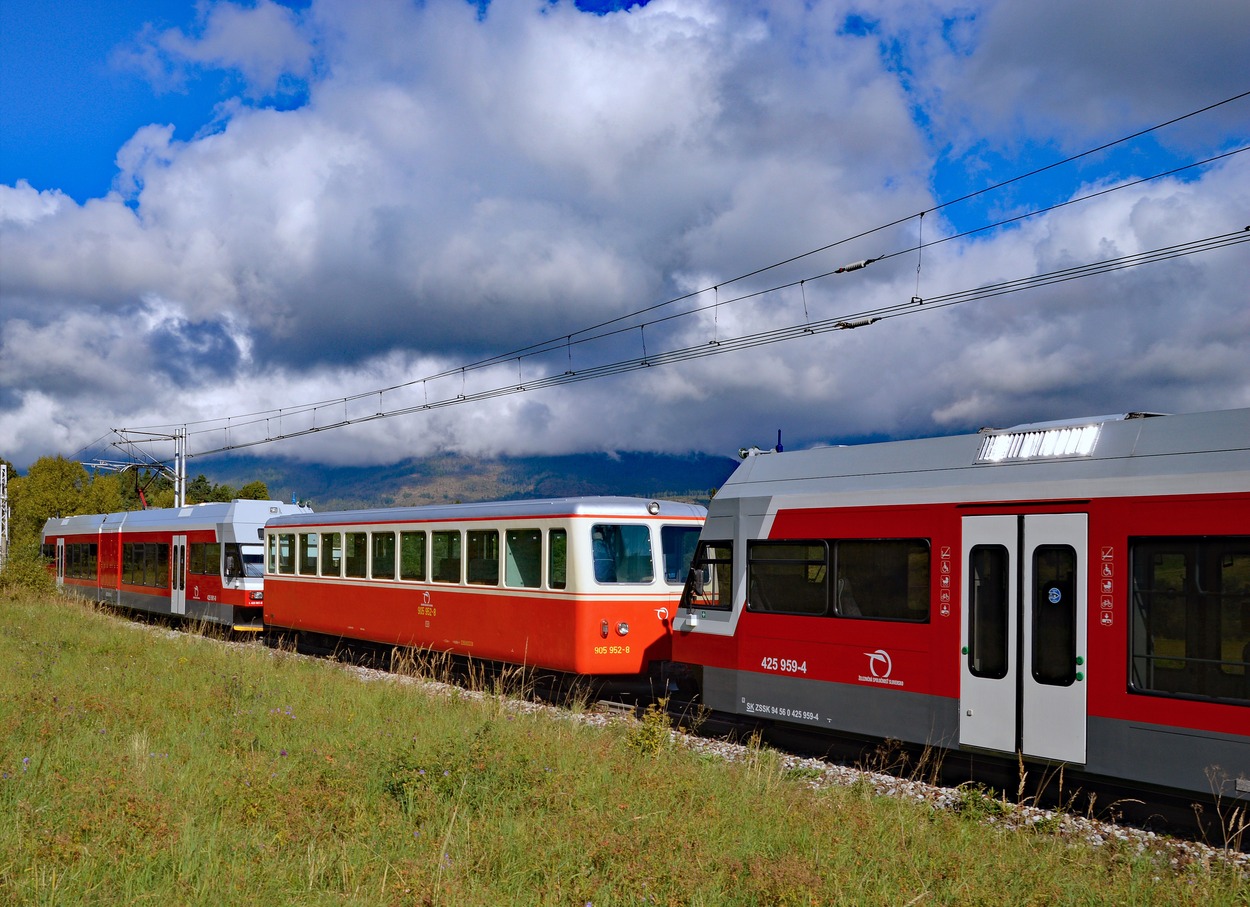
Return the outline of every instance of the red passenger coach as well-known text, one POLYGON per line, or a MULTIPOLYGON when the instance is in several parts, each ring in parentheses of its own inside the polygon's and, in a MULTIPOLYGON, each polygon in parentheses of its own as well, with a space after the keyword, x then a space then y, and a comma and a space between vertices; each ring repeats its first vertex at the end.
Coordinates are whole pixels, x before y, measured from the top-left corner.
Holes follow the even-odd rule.
POLYGON ((847 734, 1069 766, 1080 774, 1149 787, 1250 801, 1250 409, 1190 415, 1113 417, 984 431, 974 435, 748 456, 714 498, 674 628, 674 660, 697 666, 705 706, 726 712, 753 715, 847 734))
POLYGON ((266 628, 449 652, 485 660, 587 675, 633 675, 670 659, 670 627, 706 511, 698 505, 630 498, 595 497, 366 510, 281 517, 266 526, 266 628))
POLYGON ((92 599, 129 609, 219 623, 240 630, 261 631, 263 590, 263 526, 273 516, 308 511, 307 507, 270 501, 238 500, 227 503, 207 503, 182 507, 48 519, 43 531, 44 554, 54 566, 58 586, 92 599))

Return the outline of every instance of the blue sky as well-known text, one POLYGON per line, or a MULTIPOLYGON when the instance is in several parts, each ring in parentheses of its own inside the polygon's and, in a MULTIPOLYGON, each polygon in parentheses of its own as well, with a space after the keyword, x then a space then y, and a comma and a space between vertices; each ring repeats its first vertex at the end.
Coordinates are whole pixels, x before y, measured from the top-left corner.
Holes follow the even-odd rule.
POLYGON ((114 155, 140 126, 156 121, 174 122, 185 140, 212 117, 224 74, 199 74, 179 90, 158 90, 139 72, 118 65, 117 52, 132 43, 146 25, 174 25, 170 12, 185 20, 187 5, 156 0, 129 2, 87 2, 83 0, 49 3, 6 0, 0 3, 0 82, 4 97, 0 107, 0 180, 10 185, 20 178, 41 189, 59 189, 79 202, 108 193, 115 173, 114 155))
POLYGON ((786 433, 789 447, 867 437, 911 436, 1118 410, 1174 411, 1250 405, 1245 244, 954 308, 544 391, 495 395, 490 390, 670 349, 693 349, 816 319, 833 319, 1222 234, 1247 224, 1250 97, 953 207, 942 203, 1250 90, 1250 6, 1238 0, 1112 4, 931 0, 718 3, 711 0, 654 0, 645 4, 441 0, 44 3, 0 0, 0 455, 22 466, 44 453, 76 454, 117 427, 193 425, 192 450, 210 449, 473 394, 492 397, 254 448, 309 460, 381 462, 439 450, 519 454, 597 450, 730 451, 786 433), (490 369, 458 371, 470 364, 699 292, 641 328, 490 369), (911 253, 918 240, 933 241, 1231 151, 1225 159, 911 253), (736 284, 732 278, 825 246, 828 250, 736 284), (824 277, 842 263, 886 255, 854 276, 824 277), (305 403, 341 400, 297 415, 305 403))

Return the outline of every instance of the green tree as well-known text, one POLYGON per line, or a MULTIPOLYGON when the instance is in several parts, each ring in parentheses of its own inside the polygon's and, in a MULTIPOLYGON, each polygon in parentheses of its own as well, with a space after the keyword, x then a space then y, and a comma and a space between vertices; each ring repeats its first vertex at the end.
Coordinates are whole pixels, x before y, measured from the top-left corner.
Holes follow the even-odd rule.
POLYGON ((258 480, 246 484, 240 488, 237 494, 237 498, 245 500, 270 500, 270 495, 266 483, 258 480))
POLYGON ((130 484, 128 477, 123 474, 113 473, 97 473, 91 479, 85 495, 84 508, 81 512, 88 513, 111 513, 135 509, 130 502, 138 497, 132 493, 127 494, 130 484))
POLYGON ((88 499, 89 475, 80 463, 58 456, 40 458, 31 466, 26 475, 10 480, 9 488, 12 511, 11 529, 14 546, 38 541, 41 537, 43 525, 51 517, 63 517, 92 511, 85 509, 88 499))
POLYGON ((190 503, 200 503, 215 500, 213 485, 204 474, 199 474, 193 479, 188 481, 186 487, 186 500, 190 503))

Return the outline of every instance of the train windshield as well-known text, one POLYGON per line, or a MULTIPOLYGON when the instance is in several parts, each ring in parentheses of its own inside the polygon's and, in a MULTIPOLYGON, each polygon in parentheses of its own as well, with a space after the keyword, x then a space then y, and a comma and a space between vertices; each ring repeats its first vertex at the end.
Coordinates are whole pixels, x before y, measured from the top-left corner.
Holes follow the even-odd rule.
POLYGON ((257 544, 226 543, 225 548, 225 576, 228 578, 245 576, 250 577, 264 577, 264 562, 263 545, 257 544))
POLYGON ((691 564, 680 607, 691 609, 709 609, 726 610, 732 607, 732 543, 727 540, 701 542, 691 564))
POLYGON ((677 585, 685 581, 696 550, 701 529, 696 526, 662 526, 661 531, 661 540, 664 564, 664 578, 667 583, 677 585))
POLYGON ((601 583, 648 583, 654 580, 650 527, 646 525, 595 524, 592 528, 592 549, 595 581, 601 583))

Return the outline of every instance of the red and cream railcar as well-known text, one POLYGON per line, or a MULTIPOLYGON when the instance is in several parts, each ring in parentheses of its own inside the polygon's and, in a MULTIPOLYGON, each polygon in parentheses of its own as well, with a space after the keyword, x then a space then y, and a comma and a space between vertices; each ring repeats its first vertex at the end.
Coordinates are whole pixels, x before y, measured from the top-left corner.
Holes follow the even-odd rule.
POLYGON ((182 507, 48 519, 43 530, 44 554, 54 566, 57 586, 114 606, 223 624, 239 630, 261 630, 263 590, 263 526, 270 517, 309 510, 305 507, 273 501, 238 500, 227 503, 206 503, 182 507))
POLYGON ((670 627, 706 511, 699 505, 616 496, 381 509, 281 517, 266 526, 266 631, 291 631, 449 652, 478 659, 588 675, 633 675, 670 659, 670 627))
POLYGON ((1109 417, 1069 423, 1050 423, 962 436, 748 456, 712 501, 694 566, 674 623, 674 660, 697 666, 704 703, 711 708, 850 734, 1069 766, 1078 773, 1147 786, 1250 800, 1250 409, 1190 415, 1109 417))

